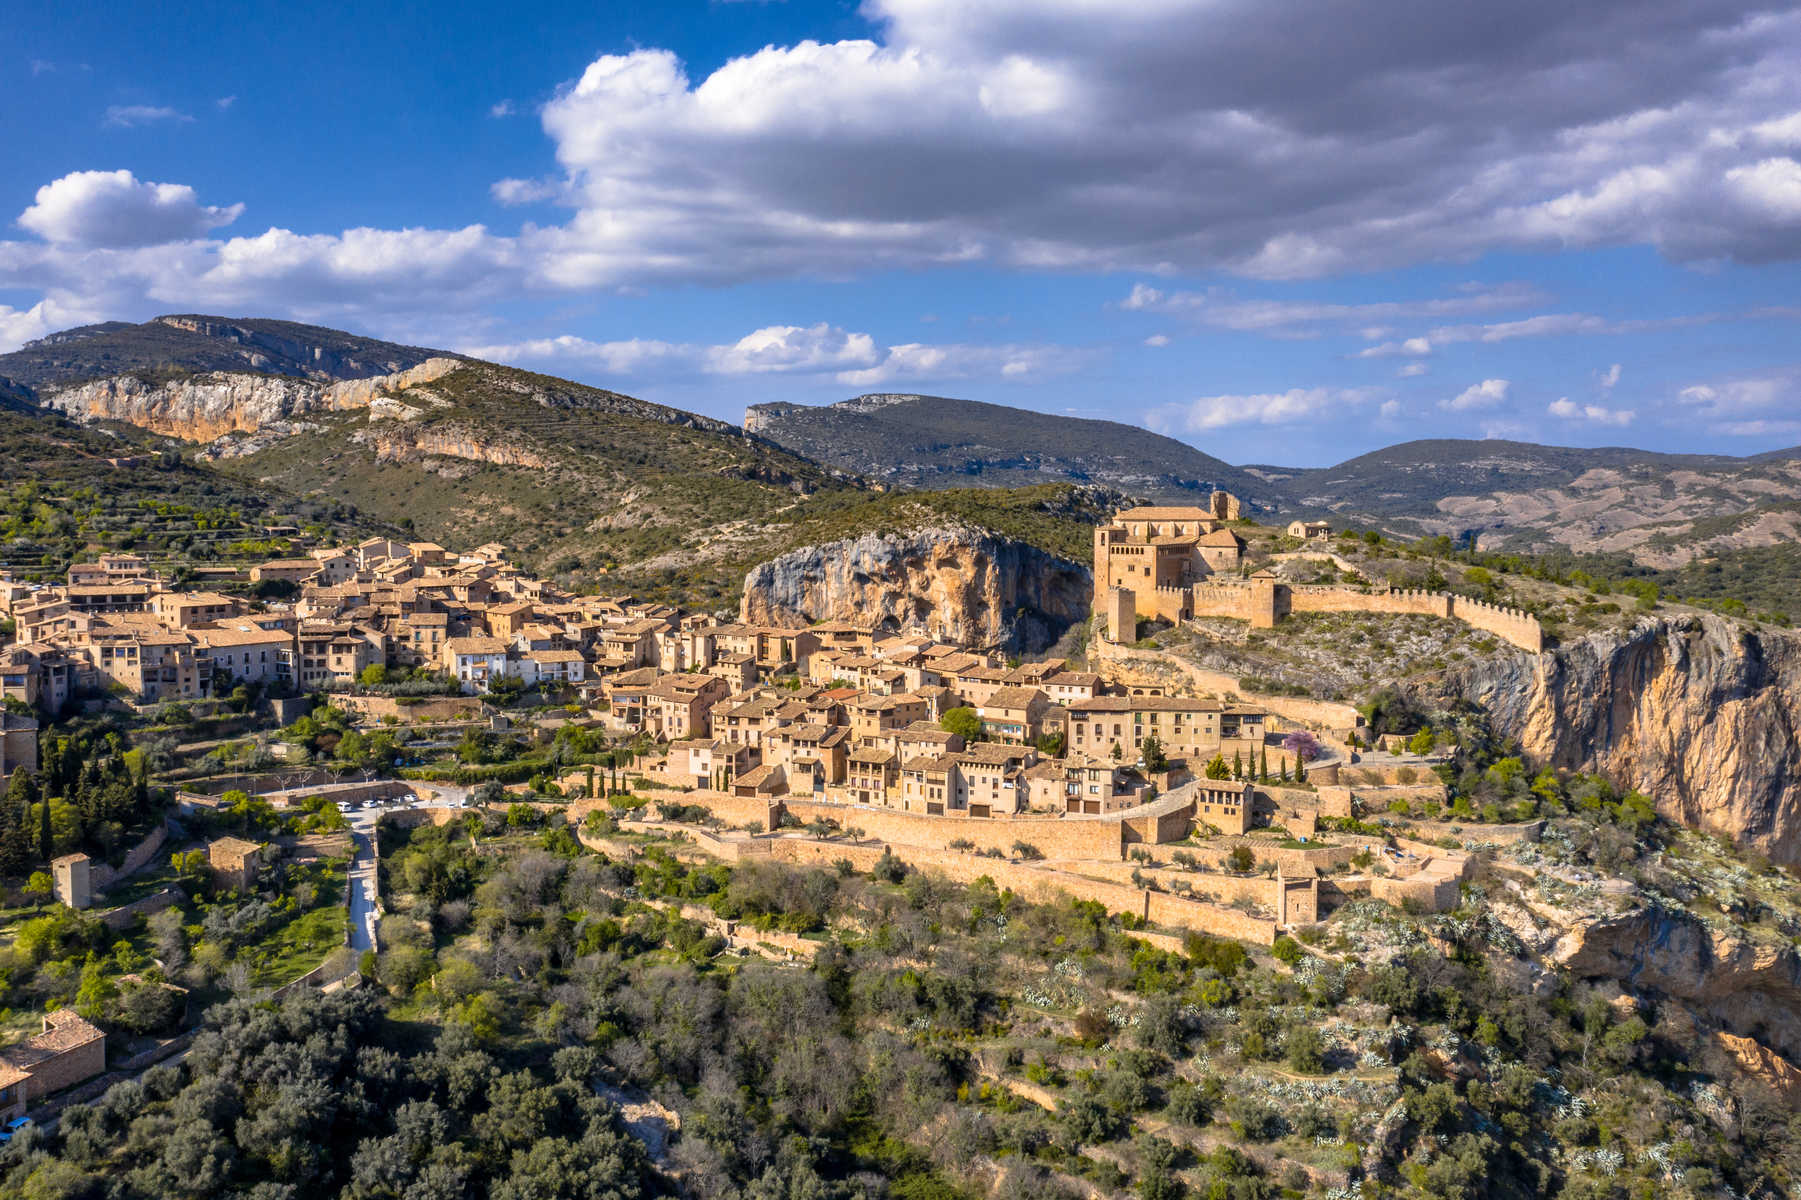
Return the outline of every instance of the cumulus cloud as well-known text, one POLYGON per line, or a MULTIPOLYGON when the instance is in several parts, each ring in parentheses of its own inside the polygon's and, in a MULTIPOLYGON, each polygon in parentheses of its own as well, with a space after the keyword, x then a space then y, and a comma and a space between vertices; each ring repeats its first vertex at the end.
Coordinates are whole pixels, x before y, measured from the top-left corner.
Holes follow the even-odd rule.
POLYGON ((237 219, 244 206, 202 206, 194 189, 185 185, 139 181, 129 170, 74 172, 38 189, 34 203, 19 216, 17 224, 51 242, 89 247, 130 247, 198 238, 237 219))
POLYGON ((1497 407, 1506 401, 1511 383, 1507 379, 1491 378, 1470 386, 1455 396, 1440 402, 1440 407, 1450 411, 1462 412, 1487 409, 1497 407))
POLYGON ((1143 344, 1152 348, 1162 348, 1167 346, 1171 343, 1171 339, 1168 335, 1162 334, 1154 334, 1145 338, 1143 344))
POLYGON ((464 353, 504 362, 549 364, 575 362, 618 374, 644 374, 734 376, 772 374, 828 376, 849 386, 868 387, 900 380, 934 380, 984 377, 1002 380, 1023 380, 1073 369, 1084 357, 1079 351, 1053 346, 998 346, 912 343, 879 347, 872 336, 823 323, 811 326, 774 325, 758 329, 731 343, 713 345, 637 339, 626 341, 598 342, 569 335, 516 343, 464 346, 464 353))
POLYGON ((1413 362, 1401 366, 1396 373, 1399 378, 1412 378, 1427 374, 1429 369, 1425 363, 1419 362, 1413 362))
POLYGON ((1622 365, 1614 362, 1607 370, 1601 374, 1599 382, 1603 391, 1610 391, 1619 383, 1622 372, 1622 365))
POLYGON ((1362 406, 1378 395, 1371 390, 1317 387, 1258 394, 1230 394, 1202 397, 1186 402, 1160 406, 1146 414, 1145 422, 1151 429, 1168 434, 1199 433, 1237 425, 1298 425, 1311 422, 1323 422, 1345 410, 1362 406))
POLYGON ((1637 415, 1635 410, 1615 408, 1592 404, 1578 404, 1564 396, 1547 406, 1547 412, 1552 416, 1565 420, 1578 421, 1623 427, 1631 424, 1637 415))
POLYGON ((489 113, 490 117, 498 119, 516 115, 518 110, 513 100, 509 99, 504 99, 490 106, 489 113))
MULTIPOLYGON (((414 306, 475 303, 483 293, 624 288, 793 276, 840 278, 941 264, 1144 273, 1222 271, 1275 280, 1467 258, 1494 251, 1651 244, 1677 260, 1762 262, 1801 256, 1801 13, 1742 0, 1600 0, 1581 6, 1529 0, 1472 17, 1466 6, 1410 4, 1402 19, 1375 21, 1355 4, 1309 11, 1309 37, 1294 37, 1292 13, 1257 0, 1163 0, 1125 7, 1084 0, 866 0, 874 38, 768 46, 700 75, 660 47, 597 57, 538 111, 556 154, 553 180, 496 184, 501 202, 553 201, 570 209, 565 220, 500 236, 481 228, 289 235, 264 246, 209 242, 206 255, 89 255, 78 262, 13 242, 0 249, 0 287, 132 295, 187 305, 234 294, 297 315, 368 307, 341 252, 353 243, 395 248, 422 241, 462 251, 459 267, 383 280, 384 295, 414 306), (473 296, 445 294, 441 279, 486 271, 473 296), (260 273, 226 259, 258 258, 260 273)), ((1190 304, 1195 321, 1297 335, 1331 321, 1362 329, 1466 319, 1491 309, 1399 312, 1351 304, 1309 314, 1273 302, 1146 289, 1139 308, 1190 304)), ((184 120, 180 110, 137 104, 108 112, 122 124, 184 120)), ((1492 302, 1459 294, 1440 305, 1492 302)))
POLYGON ((193 121, 193 117, 172 107, 143 105, 128 105, 124 106, 109 106, 105 111, 104 124, 113 127, 129 128, 166 122, 184 123, 193 121))

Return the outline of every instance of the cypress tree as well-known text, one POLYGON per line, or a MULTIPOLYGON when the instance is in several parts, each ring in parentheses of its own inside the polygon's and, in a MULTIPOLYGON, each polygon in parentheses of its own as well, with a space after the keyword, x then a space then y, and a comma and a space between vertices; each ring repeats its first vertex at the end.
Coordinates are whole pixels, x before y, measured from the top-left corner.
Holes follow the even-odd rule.
POLYGON ((1241 752, 1235 749, 1233 764, 1233 773, 1232 778, 1235 780, 1243 780, 1241 752))
POLYGON ((46 795, 40 803, 39 848, 41 860, 48 865, 54 857, 54 842, 49 799, 46 795))
POLYGON ((1306 773, 1304 760, 1297 756, 1295 771, 1295 780, 1298 782, 1305 782, 1306 777, 1306 773))
POLYGON ((1270 775, 1268 767, 1267 750, 1266 746, 1261 749, 1260 781, 1267 784, 1270 780, 1270 775))

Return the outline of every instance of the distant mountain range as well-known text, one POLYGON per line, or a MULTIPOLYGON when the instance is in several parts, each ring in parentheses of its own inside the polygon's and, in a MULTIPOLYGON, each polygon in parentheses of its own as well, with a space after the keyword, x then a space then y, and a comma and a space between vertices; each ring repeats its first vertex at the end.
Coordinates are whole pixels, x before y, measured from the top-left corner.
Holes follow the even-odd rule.
POLYGON ((1400 444, 1329 467, 1232 466, 1186 444, 1125 423, 1065 417, 946 397, 873 394, 818 408, 783 403, 752 406, 746 413, 745 428, 800 455, 900 487, 1011 486, 1030 480, 1099 483, 1167 503, 1195 503, 1214 487, 1233 491, 1266 517, 1311 516, 1406 534, 1474 538, 1486 548, 1626 555, 1647 566, 1675 567, 1719 551, 1792 542, 1801 534, 1801 448, 1741 458, 1716 455, 1673 455, 1627 448, 1580 449, 1491 440, 1423 440, 1400 444))
POLYGON ((1267 482, 1187 444, 1134 425, 1053 415, 969 400, 909 394, 871 394, 823 407, 774 402, 747 409, 745 429, 806 457, 891 486, 904 488, 1011 487, 1055 481, 1097 484, 1160 500, 1189 502, 1222 488, 1267 509, 1280 505, 1286 497, 1267 482))
POLYGON ((1082 523, 1109 494, 1197 504, 1216 488, 1236 493, 1264 520, 1325 516, 1338 526, 1476 539, 1483 548, 1602 556, 1633 569, 1682 573, 1687 588, 1801 575, 1801 448, 1746 457, 1663 454, 1626 448, 1578 449, 1496 441, 1438 440, 1403 443, 1325 469, 1233 464, 1131 424, 1066 417, 947 397, 873 394, 831 405, 761 404, 748 409, 744 428, 625 395, 434 350, 283 321, 176 314, 137 325, 113 322, 56 333, 0 358, 0 408, 28 416, 50 409, 98 427, 129 425, 191 443, 196 469, 301 497, 348 503, 374 522, 405 523, 445 543, 510 542, 527 561, 627 583, 726 598, 748 563, 829 530, 834 536, 947 514, 966 522, 987 511, 993 526, 1069 554, 1086 544, 1082 523), (875 493, 913 492, 903 505, 875 493), (1071 484, 1099 489, 1072 500, 1071 484))

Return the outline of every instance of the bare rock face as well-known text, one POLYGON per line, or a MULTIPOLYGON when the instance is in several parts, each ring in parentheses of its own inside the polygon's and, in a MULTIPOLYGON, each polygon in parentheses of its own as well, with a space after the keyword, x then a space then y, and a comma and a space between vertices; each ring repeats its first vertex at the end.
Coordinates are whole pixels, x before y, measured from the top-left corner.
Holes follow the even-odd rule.
POLYGON ((367 408, 376 398, 442 377, 466 364, 457 359, 434 358, 394 374, 331 383, 233 372, 211 372, 158 381, 127 374, 82 383, 43 394, 41 403, 79 421, 112 420, 131 424, 168 436, 205 444, 231 434, 250 434, 308 413, 367 408))
POLYGON ((1579 977, 1615 979, 1637 991, 1652 991, 1676 998, 1741 1037, 1756 1037, 1791 1058, 1801 1058, 1801 959, 1792 947, 1754 944, 1711 930, 1683 912, 1645 906, 1618 918, 1576 924, 1553 947, 1550 958, 1579 977))
POLYGON ((943 526, 906 533, 876 534, 796 550, 753 568, 745 577, 741 618, 750 623, 795 626, 823 620, 854 622, 894 630, 921 627, 940 640, 1020 651, 1038 650, 1056 640, 1068 626, 1086 617, 1093 584, 1088 568, 1027 544, 970 527, 943 526))
POLYGON ((1598 771, 1655 799, 1661 814, 1685 825, 1729 837, 1786 865, 1801 860, 1801 636, 1752 628, 1720 617, 1701 615, 1646 619, 1624 635, 1596 635, 1533 657, 1511 656, 1473 665, 1448 680, 1449 691, 1488 709, 1499 733, 1518 739, 1528 755, 1561 767, 1598 771))

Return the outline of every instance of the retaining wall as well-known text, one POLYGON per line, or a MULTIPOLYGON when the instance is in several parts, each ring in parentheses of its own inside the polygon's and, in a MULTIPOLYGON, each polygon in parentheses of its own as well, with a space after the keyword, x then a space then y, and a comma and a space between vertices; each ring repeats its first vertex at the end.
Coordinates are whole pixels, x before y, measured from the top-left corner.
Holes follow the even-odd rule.
POLYGON ((179 901, 181 894, 176 888, 166 888, 158 892, 128 904, 99 913, 97 918, 111 930, 116 932, 127 928, 140 916, 146 916, 173 906, 179 901))
POLYGON ((131 875, 151 861, 164 844, 167 835, 166 826, 159 824, 133 847, 116 870, 104 864, 91 864, 90 869, 90 884, 96 891, 103 891, 119 880, 131 875))

